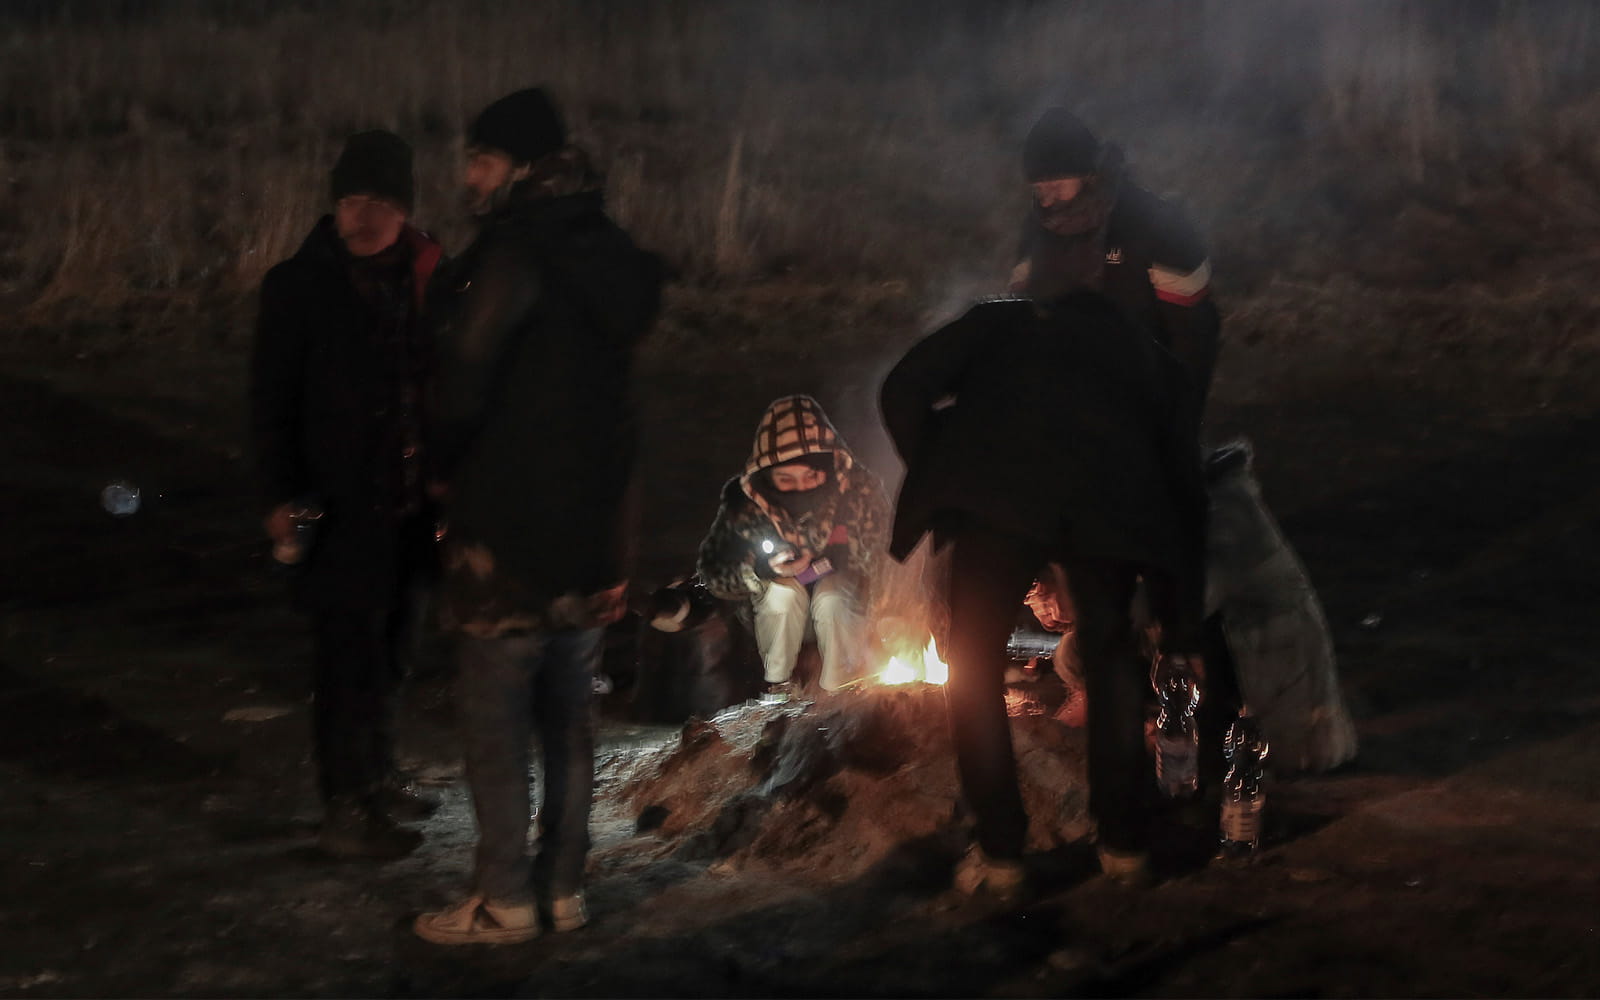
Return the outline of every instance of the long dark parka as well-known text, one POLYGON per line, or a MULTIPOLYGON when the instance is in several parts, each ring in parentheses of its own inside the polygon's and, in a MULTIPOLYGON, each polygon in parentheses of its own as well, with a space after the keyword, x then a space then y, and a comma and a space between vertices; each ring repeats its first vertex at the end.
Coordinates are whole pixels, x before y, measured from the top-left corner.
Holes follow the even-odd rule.
POLYGON ((477 239, 437 280, 433 303, 442 361, 433 454, 447 489, 448 532, 441 618, 446 627, 485 637, 526 629, 584 627, 604 612, 593 606, 595 596, 617 587, 627 576, 630 513, 629 484, 636 448, 636 418, 631 385, 634 350, 658 312, 661 269, 656 257, 639 249, 605 214, 598 189, 552 196, 528 181, 513 189, 509 203, 484 220, 477 239))

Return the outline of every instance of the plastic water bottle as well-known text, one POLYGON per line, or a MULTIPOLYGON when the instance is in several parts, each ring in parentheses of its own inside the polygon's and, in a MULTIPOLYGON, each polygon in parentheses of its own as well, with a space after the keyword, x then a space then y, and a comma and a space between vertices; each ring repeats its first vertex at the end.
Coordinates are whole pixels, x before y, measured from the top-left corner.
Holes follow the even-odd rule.
POLYGON ((1257 720, 1246 709, 1230 727, 1225 739, 1224 754, 1229 767, 1223 779, 1220 824, 1220 855, 1226 858, 1243 859, 1251 857, 1259 846, 1265 797, 1263 785, 1269 747, 1257 720))
POLYGON ((101 504, 106 511, 116 517, 127 517, 137 512, 141 504, 141 493, 138 487, 125 481, 117 480, 104 487, 101 494, 101 504))
POLYGON ((1199 736, 1194 714, 1201 699, 1199 682, 1192 666, 1185 656, 1162 654, 1154 663, 1151 680, 1160 706, 1155 735, 1155 768, 1158 785, 1165 795, 1176 798, 1193 796, 1198 789, 1199 736))
POLYGON ((1024 663, 1035 660, 1049 660, 1054 654, 1057 647, 1064 638, 1058 633, 1019 628, 1013 631, 1008 639, 1006 650, 1008 659, 1014 662, 1024 663))

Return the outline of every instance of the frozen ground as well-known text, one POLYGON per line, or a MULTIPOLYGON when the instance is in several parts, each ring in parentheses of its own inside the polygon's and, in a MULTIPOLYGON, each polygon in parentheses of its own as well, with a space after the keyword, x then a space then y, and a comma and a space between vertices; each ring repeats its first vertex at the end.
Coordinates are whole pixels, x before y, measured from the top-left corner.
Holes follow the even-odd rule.
MULTIPOLYGON (((1274 402, 1217 406, 1214 428, 1251 433, 1266 494, 1322 590, 1364 747, 1358 764, 1331 775, 1275 784, 1265 856, 1248 870, 1180 863, 1160 887, 1136 894, 1105 883, 1081 843, 1037 854, 1038 897, 1015 908, 955 898, 945 890, 953 854, 948 837, 911 837, 848 878, 801 852, 793 862, 722 864, 634 827, 638 805, 602 783, 591 882, 592 926, 578 933, 493 951, 435 949, 408 933, 409 918, 455 893, 467 868, 473 827, 450 731, 447 662, 430 643, 406 706, 405 753, 446 796, 418 854, 387 866, 325 863, 308 851, 315 812, 308 765, 303 634, 257 541, 232 404, 194 404, 194 385, 215 382, 212 398, 230 398, 236 369, 193 360, 73 371, 60 365, 15 366, 0 384, 0 845, 0 996, 725 995, 1464 995, 1591 996, 1600 991, 1600 702, 1593 569, 1600 560, 1600 424, 1585 412, 1493 414, 1464 392, 1445 398, 1356 376, 1274 402), (118 521, 98 509, 99 487, 121 475, 145 486, 146 510, 118 521)), ((780 380, 718 383, 652 373, 645 464, 659 501, 647 515, 646 572, 658 580, 682 564, 711 513, 717 481, 740 463, 748 426, 780 380)), ((602 775, 674 733, 608 723, 602 775)), ((861 387, 834 398, 847 434, 874 448, 861 387)))

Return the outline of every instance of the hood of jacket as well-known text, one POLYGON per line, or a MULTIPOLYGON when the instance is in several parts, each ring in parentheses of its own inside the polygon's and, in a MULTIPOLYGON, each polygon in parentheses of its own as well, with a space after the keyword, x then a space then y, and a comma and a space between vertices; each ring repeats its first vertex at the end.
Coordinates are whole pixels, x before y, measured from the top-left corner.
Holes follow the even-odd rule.
MULTIPOLYGON (((828 486, 836 498, 848 491, 856 464, 853 454, 843 441, 818 403, 808 395, 794 395, 775 400, 763 414, 756 433, 751 453, 738 482, 745 495, 773 521, 783 535, 794 541, 798 535, 789 513, 773 502, 760 486, 758 476, 772 467, 789 463, 809 455, 832 454, 832 473, 828 486)), ((819 520, 831 520, 833 503, 817 511, 819 520)))

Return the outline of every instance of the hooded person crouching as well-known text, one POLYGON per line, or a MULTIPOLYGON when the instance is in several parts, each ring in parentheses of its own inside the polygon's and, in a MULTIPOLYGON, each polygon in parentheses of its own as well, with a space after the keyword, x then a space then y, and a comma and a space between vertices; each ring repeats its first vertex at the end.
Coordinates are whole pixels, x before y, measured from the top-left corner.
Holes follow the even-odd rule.
POLYGON ((798 394, 774 401, 762 417, 747 468, 724 485, 719 511, 699 551, 698 572, 708 589, 720 598, 749 602, 768 687, 762 700, 779 703, 792 695, 795 664, 808 631, 814 632, 822 661, 819 685, 826 691, 835 690, 861 673, 866 651, 865 610, 876 565, 886 548, 889 512, 879 480, 856 461, 814 398, 798 394))

